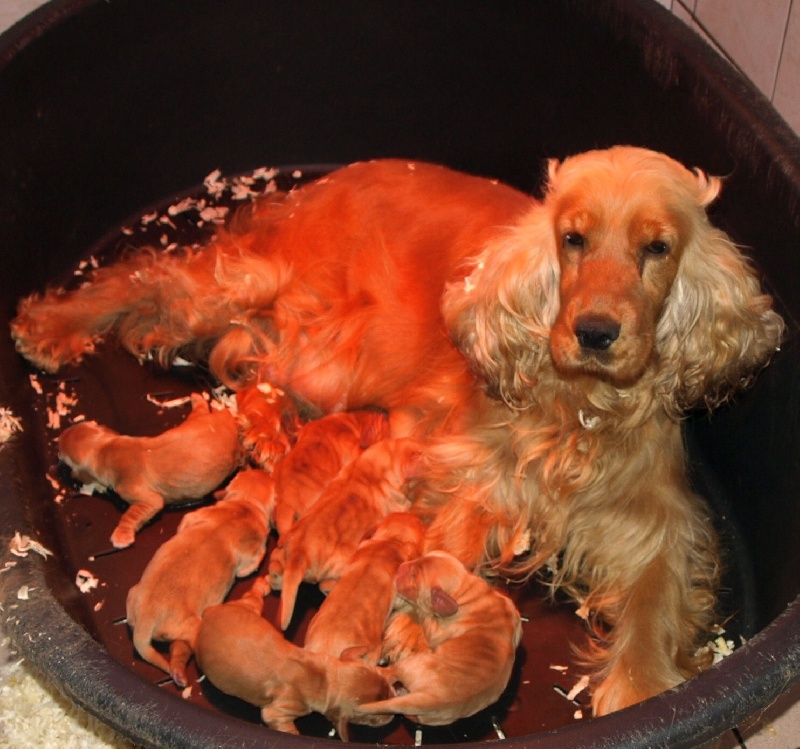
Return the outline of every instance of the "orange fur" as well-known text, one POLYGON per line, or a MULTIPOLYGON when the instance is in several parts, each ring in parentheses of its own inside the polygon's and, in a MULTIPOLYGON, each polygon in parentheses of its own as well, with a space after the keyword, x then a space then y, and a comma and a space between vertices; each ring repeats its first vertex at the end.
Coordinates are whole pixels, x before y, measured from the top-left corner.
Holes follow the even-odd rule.
POLYGON ((192 394, 192 411, 183 423, 155 437, 134 437, 121 435, 94 422, 83 422, 73 425, 62 432, 58 441, 60 459, 69 466, 74 477, 86 482, 95 482, 112 489, 130 505, 123 515, 111 537, 112 544, 119 549, 134 543, 135 534, 168 503, 201 498, 219 486, 236 468, 241 460, 238 430, 235 420, 227 409, 214 409, 198 394, 192 394))
POLYGON ((322 652, 338 657, 346 653, 375 665, 381 660, 383 635, 395 596, 393 581, 398 568, 402 563, 417 558, 422 552, 424 526, 418 517, 409 513, 391 513, 380 522, 374 534, 360 543, 341 573, 341 577, 322 604, 309 625, 305 638, 304 647, 311 652, 322 652))
POLYGON ((319 583, 320 589, 327 594, 341 575, 343 570, 367 532, 372 530, 388 513, 406 511, 410 504, 402 489, 407 480, 414 475, 420 463, 421 448, 417 441, 407 438, 398 439, 390 438, 373 444, 331 482, 309 512, 302 516, 280 540, 270 559, 269 571, 271 586, 282 589, 280 619, 281 629, 286 630, 290 623, 299 586, 303 582, 319 583))
POLYGON ((402 692, 384 701, 364 704, 358 709, 366 714, 400 713, 423 725, 445 725, 472 715, 497 701, 510 680, 517 648, 523 635, 520 616, 510 599, 470 572, 453 556, 441 551, 434 551, 416 560, 400 565, 395 580, 396 593, 410 604, 420 625, 426 646, 424 650, 406 655, 385 670, 390 683, 400 682, 402 692))
POLYGON ((270 527, 269 520, 274 501, 274 482, 265 472, 251 468, 237 474, 225 490, 220 490, 217 504, 190 512, 182 519, 176 535, 161 545, 145 569, 140 581, 129 590, 126 603, 128 624, 132 628, 134 646, 144 659, 170 674, 179 687, 187 684, 185 666, 195 646, 202 612, 209 606, 222 602, 236 577, 243 577, 255 572, 264 557, 270 527), (152 646, 152 640, 171 641, 169 661, 152 646))
POLYGON ((265 578, 259 578, 242 598, 207 608, 204 613, 198 637, 196 659, 209 680, 225 693, 238 697, 260 708, 262 720, 272 729, 297 734, 295 719, 313 712, 322 713, 333 722, 342 740, 348 741, 348 722, 374 726, 385 725, 392 717, 359 715, 356 708, 360 703, 384 698, 391 693, 389 685, 376 669, 358 660, 341 660, 327 655, 308 652, 290 643, 261 615, 264 597, 270 590, 265 578))
POLYGON ((286 388, 327 413, 370 405, 388 409, 393 424, 432 441, 415 508, 432 520, 427 541, 486 571, 530 576, 552 557, 561 561, 551 581, 587 603, 611 632, 589 656, 594 666, 594 710, 606 713, 669 688, 704 665, 693 655, 704 630, 713 619, 718 557, 710 521, 686 482, 679 421, 687 408, 720 404, 750 380, 780 343, 784 327, 744 256, 724 233, 710 225, 705 210, 720 191, 720 180, 687 169, 665 155, 639 148, 617 147, 550 162, 546 195, 540 203, 504 185, 425 164, 388 160, 351 165, 286 196, 256 203, 201 250, 180 256, 143 252, 99 271, 92 284, 66 295, 53 289, 22 301, 11 329, 20 352, 49 372, 91 351, 99 337, 113 333, 136 355, 151 351, 164 362, 178 351, 207 356, 217 377, 234 387, 265 380, 286 388), (653 595, 653 577, 662 576, 658 595, 653 595))
POLYGON ((315 502, 326 487, 346 465, 350 464, 368 447, 375 442, 388 436, 389 427, 387 415, 381 411, 363 409, 359 411, 332 414, 307 423, 300 429, 295 446, 276 467, 276 506, 274 516, 274 525, 280 536, 284 535, 301 515, 315 502))

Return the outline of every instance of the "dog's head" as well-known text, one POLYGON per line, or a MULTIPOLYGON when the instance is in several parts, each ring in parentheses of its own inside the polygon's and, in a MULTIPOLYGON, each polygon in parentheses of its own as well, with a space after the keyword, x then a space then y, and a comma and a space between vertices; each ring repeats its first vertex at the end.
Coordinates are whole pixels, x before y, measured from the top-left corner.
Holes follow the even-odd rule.
POLYGON ((741 378, 765 361, 781 340, 783 325, 747 262, 728 237, 709 223, 705 209, 720 192, 721 180, 687 168, 663 154, 635 147, 617 147, 549 162, 547 194, 509 234, 486 248, 466 282, 449 286, 443 308, 454 339, 494 391, 514 405, 526 405, 543 363, 551 363, 561 378, 596 377, 620 389, 635 386, 647 370, 654 372, 655 393, 672 413, 703 400, 714 401, 739 385, 741 378))

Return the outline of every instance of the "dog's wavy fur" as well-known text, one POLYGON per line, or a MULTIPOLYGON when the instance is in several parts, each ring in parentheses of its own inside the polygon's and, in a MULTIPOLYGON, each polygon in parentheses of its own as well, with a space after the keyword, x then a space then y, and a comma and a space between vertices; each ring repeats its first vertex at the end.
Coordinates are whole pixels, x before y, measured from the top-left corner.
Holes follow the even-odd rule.
POLYGON ((719 561, 708 513, 687 484, 679 422, 688 407, 718 405, 747 382, 779 345, 784 327, 747 261, 727 236, 709 223, 705 210, 720 191, 720 180, 686 168, 664 155, 638 148, 618 147, 550 162, 546 195, 540 203, 506 186, 433 166, 392 160, 355 164, 283 197, 273 195, 244 212, 201 251, 179 255, 143 251, 98 272, 93 283, 69 295, 54 290, 23 300, 12 329, 19 351, 50 372, 92 350, 98 339, 113 331, 135 355, 153 352, 165 363, 178 351, 207 357, 219 379, 234 387, 266 379, 328 412, 370 405, 390 409, 393 430, 430 438, 429 466, 418 487, 417 508, 429 520, 428 547, 445 549, 484 572, 524 577, 550 563, 553 586, 570 592, 591 612, 601 638, 588 656, 593 666, 595 713, 618 709, 672 686, 705 665, 696 652, 704 629, 712 622, 719 561))

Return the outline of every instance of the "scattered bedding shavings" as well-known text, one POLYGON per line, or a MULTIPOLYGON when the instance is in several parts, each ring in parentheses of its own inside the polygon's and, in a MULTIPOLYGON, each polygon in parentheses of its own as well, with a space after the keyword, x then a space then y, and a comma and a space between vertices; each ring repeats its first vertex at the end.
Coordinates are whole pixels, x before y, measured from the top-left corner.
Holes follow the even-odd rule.
POLYGON ((574 712, 573 717, 575 720, 579 720, 583 718, 583 712, 580 708, 574 712))
POLYGON ((226 180, 222 176, 221 169, 216 169, 205 177, 203 184, 208 194, 214 197, 217 197, 221 196, 227 186, 226 180))
POLYGON ((18 562, 12 561, 6 561, 4 565, 0 570, 0 574, 8 571, 16 567, 17 563, 18 562))
POLYGON ((581 408, 578 412, 578 418, 582 427, 588 431, 594 430, 600 424, 600 417, 596 415, 592 416, 587 416, 581 408))
POLYGON ((530 529, 526 529, 515 541, 513 552, 514 556, 519 556, 531 550, 531 534, 530 529))
POLYGON ((91 572, 82 569, 77 572, 75 583, 81 593, 85 594, 98 587, 99 581, 91 572))
POLYGON ((30 384, 32 388, 37 394, 42 395, 43 393, 43 389, 41 383, 40 383, 36 374, 29 374, 29 378, 30 384))
POLYGON ((22 430, 22 425, 21 421, 18 417, 14 416, 10 409, 0 407, 0 445, 8 442, 17 432, 22 430))
POLYGON ((569 667, 562 665, 552 664, 548 667, 552 670, 553 670, 557 671, 561 673, 565 673, 567 672, 569 667))
POLYGON ((225 206, 208 206, 201 211, 200 212, 200 217, 203 221, 216 224, 224 223, 230 209, 225 206))
POLYGON ((85 496, 91 496, 96 493, 102 494, 107 493, 108 487, 101 483, 96 481, 82 484, 78 489, 78 494, 85 496))
POLYGON ((27 585, 22 585, 17 592, 17 600, 30 600, 30 592, 34 589, 27 585))
POLYGON ((185 396, 167 400, 160 400, 150 394, 146 394, 146 400, 149 402, 162 408, 174 408, 184 406, 191 401, 191 396, 185 396))
POLYGON ((491 717, 492 726, 496 734, 498 739, 505 740, 506 736, 498 721, 496 717, 491 717))
POLYGON ((237 413, 237 404, 235 394, 223 385, 211 390, 211 406, 218 409, 227 408, 235 416, 237 413))
POLYGON ((190 698, 192 693, 192 689, 191 684, 183 689, 181 693, 181 697, 186 700, 190 698))
POLYGON ((40 554, 45 559, 54 553, 38 542, 32 539, 27 535, 23 535, 17 530, 9 545, 9 549, 12 554, 19 557, 27 557, 30 551, 40 554))
POLYGON ((566 697, 567 700, 572 701, 583 691, 588 687, 589 683, 589 675, 584 675, 572 688, 567 694, 566 697))

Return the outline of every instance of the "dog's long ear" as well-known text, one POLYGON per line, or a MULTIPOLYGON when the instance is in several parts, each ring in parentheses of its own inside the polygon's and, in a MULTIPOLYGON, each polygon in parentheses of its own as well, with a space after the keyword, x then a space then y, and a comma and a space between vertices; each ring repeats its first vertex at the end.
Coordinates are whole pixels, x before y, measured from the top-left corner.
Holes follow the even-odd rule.
POLYGON ((720 403, 748 382, 753 373, 764 364, 780 344, 784 329, 783 319, 772 309, 772 298, 762 292, 759 281, 748 261, 726 234, 710 225, 703 209, 718 195, 721 185, 720 180, 696 171, 696 199, 698 209, 689 243, 685 249, 675 281, 660 318, 656 335, 660 364, 656 385, 657 393, 670 413, 679 415, 687 408, 698 405, 711 407, 720 403))
POLYGON ((490 394, 501 397, 510 405, 522 407, 529 403, 529 394, 541 364, 549 355, 549 333, 559 307, 559 269, 551 213, 546 204, 534 204, 515 226, 504 230, 484 248, 463 280, 447 285, 442 304, 443 315, 452 340, 470 362, 473 369, 485 382, 490 394))

